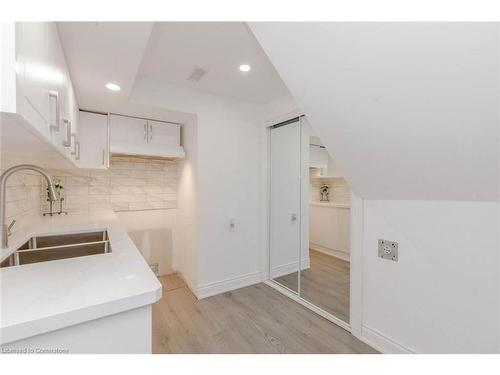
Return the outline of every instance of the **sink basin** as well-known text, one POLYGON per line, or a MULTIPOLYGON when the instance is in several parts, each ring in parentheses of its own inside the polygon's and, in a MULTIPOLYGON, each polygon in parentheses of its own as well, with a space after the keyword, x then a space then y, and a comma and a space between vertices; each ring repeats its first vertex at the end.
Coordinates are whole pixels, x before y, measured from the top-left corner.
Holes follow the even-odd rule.
POLYGON ((0 267, 20 266, 26 264, 43 262, 69 258, 103 254, 111 252, 107 231, 103 230, 102 231, 84 232, 56 235, 40 235, 32 237, 21 246, 12 254, 0 263, 0 267))
POLYGON ((25 243, 16 250, 19 250, 51 247, 56 246, 71 245, 83 243, 106 241, 108 240, 107 231, 103 230, 104 231, 84 232, 73 233, 57 235, 40 235, 32 237, 25 243))

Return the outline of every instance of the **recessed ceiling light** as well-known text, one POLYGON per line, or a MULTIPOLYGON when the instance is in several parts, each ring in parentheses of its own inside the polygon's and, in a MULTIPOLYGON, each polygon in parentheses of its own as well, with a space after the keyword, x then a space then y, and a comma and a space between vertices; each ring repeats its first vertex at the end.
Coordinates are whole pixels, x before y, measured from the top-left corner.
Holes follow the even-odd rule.
POLYGON ((246 64, 243 64, 239 66, 239 70, 243 72, 247 72, 251 70, 251 69, 250 65, 246 64))
POLYGON ((106 86, 106 88, 112 91, 120 91, 121 89, 121 88, 118 84, 112 83, 107 83, 106 86))

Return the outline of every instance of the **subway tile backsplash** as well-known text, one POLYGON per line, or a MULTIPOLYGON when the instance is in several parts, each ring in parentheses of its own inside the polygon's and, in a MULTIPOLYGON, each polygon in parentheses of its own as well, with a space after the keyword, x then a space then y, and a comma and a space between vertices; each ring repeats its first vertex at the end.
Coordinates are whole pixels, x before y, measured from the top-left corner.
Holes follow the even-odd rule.
MULTIPOLYGON (((177 208, 177 160, 160 160, 130 157, 112 157, 109 170, 81 170, 77 169, 65 170, 52 170, 48 171, 63 185, 63 195, 65 199, 65 212, 83 212, 109 210, 122 211, 177 208)), ((45 201, 47 197, 45 189, 42 189, 42 200, 45 201)), ((48 204, 46 201, 43 205, 43 210, 48 210, 48 204)))
POLYGON ((13 174, 8 178, 6 189, 6 222, 9 223, 13 220, 17 220, 12 230, 13 233, 25 226, 32 218, 40 216, 41 198, 40 200, 41 182, 41 178, 39 174, 35 172, 26 171, 21 171, 13 174))
POLYGON ((331 203, 345 204, 349 205, 351 197, 351 191, 350 186, 347 181, 343 178, 339 177, 316 177, 311 172, 310 179, 310 200, 315 202, 320 200, 320 189, 321 185, 326 184, 330 186, 330 191, 329 198, 331 203))

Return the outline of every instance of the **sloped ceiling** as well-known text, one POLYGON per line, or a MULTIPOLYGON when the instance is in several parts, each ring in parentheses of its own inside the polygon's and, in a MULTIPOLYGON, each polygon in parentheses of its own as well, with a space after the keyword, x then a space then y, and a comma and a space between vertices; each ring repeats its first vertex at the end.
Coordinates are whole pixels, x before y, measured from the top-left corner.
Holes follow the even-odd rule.
POLYGON ((500 201, 500 47, 499 24, 487 23, 249 23, 250 27, 290 91, 309 118, 310 123, 348 178, 355 192, 363 198, 374 199, 469 200, 500 201))
POLYGON ((246 24, 242 22, 155 22, 139 71, 140 76, 158 81, 208 93, 262 103, 266 103, 272 100, 288 96, 289 92, 246 24), (198 81, 188 79, 195 68, 202 68, 207 73, 198 81), (249 64, 251 68, 250 72, 242 73, 239 69, 240 64, 249 64))

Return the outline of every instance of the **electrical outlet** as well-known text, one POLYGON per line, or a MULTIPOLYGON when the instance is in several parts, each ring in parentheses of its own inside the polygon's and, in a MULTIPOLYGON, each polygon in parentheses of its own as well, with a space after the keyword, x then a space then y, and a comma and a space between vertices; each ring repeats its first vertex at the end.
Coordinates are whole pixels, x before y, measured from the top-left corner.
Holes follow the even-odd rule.
POLYGON ((159 269, 159 265, 158 263, 154 263, 149 265, 151 269, 156 276, 158 276, 159 269))
POLYGON ((390 260, 398 262, 398 243, 396 242, 379 239, 378 242, 378 256, 381 258, 390 260))

